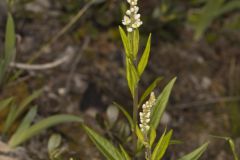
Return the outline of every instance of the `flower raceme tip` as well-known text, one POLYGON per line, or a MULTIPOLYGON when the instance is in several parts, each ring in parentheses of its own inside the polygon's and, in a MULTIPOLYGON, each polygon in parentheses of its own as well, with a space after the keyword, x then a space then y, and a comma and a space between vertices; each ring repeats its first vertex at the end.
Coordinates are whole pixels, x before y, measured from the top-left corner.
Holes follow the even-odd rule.
POLYGON ((138 0, 127 0, 128 4, 129 2, 130 7, 126 12, 126 13, 123 18, 122 23, 124 25, 127 27, 127 31, 130 32, 131 32, 135 29, 139 28, 143 23, 140 18, 142 16, 137 12, 139 11, 139 7, 137 5, 138 0))

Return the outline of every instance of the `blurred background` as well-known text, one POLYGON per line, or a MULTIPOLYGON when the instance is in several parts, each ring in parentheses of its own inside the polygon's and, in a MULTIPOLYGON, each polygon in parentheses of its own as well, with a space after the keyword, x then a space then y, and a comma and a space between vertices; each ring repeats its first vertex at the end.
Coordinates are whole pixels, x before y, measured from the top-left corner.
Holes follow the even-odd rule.
MULTIPOLYGON (((16 26, 17 40, 17 52, 14 64, 12 68, 15 73, 21 70, 20 76, 14 81, 2 87, 0 97, 17 96, 19 100, 27 96, 33 91, 40 88, 44 88, 44 94, 34 102, 39 105, 39 118, 59 113, 81 114, 86 122, 111 138, 117 136, 115 132, 123 128, 122 134, 129 131, 120 123, 126 123, 125 119, 116 111, 111 109, 113 101, 123 104, 130 113, 132 102, 125 78, 123 48, 118 29, 127 6, 126 0, 98 0, 94 1, 80 0, 15 0, 12 11, 16 26), (105 133, 106 126, 105 121, 112 114, 118 116, 118 124, 109 129, 111 133, 105 133)), ((170 146, 167 159, 175 159, 181 155, 194 149, 208 139, 210 135, 233 137, 238 153, 240 149, 240 0, 139 0, 139 4, 143 25, 140 29, 141 37, 141 45, 143 50, 149 33, 152 33, 152 45, 150 61, 141 81, 140 94, 158 76, 165 77, 156 90, 157 94, 169 80, 175 76, 178 78, 173 90, 166 112, 163 117, 159 133, 167 126, 174 129, 174 139, 181 140, 183 144, 170 146)), ((59 133, 64 137, 68 150, 65 156, 71 156, 84 160, 89 159, 94 160, 103 159, 84 133, 80 128, 70 125, 60 125, 35 137, 31 141, 24 145, 29 155, 36 160, 46 160, 46 148, 48 137, 55 132, 59 133)), ((226 141, 212 138, 210 146, 203 159, 232 160, 232 154, 226 141)), ((0 52, 2 54, 7 14, 7 6, 4 0, 0 0, 0 52)), ((110 121, 116 121, 113 117, 110 121)))

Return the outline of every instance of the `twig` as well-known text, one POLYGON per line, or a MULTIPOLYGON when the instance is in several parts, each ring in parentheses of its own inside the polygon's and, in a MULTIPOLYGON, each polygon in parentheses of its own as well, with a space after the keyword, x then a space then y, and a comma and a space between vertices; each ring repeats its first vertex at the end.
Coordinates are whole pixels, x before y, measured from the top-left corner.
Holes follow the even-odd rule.
POLYGON ((31 63, 37 59, 42 53, 43 51, 47 49, 55 42, 64 34, 73 26, 86 11, 90 8, 93 3, 94 5, 95 0, 92 0, 86 4, 70 21, 70 22, 63 27, 56 35, 45 44, 35 53, 33 55, 29 61, 29 63, 31 63))
POLYGON ((69 53, 64 56, 52 62, 43 64, 32 64, 16 63, 13 62, 9 65, 12 67, 24 70, 42 70, 51 69, 59 66, 64 63, 68 61, 72 58, 74 53, 69 53))
POLYGON ((218 103, 223 102, 233 102, 240 101, 240 96, 236 96, 234 97, 223 97, 207 100, 198 101, 182 104, 178 104, 173 106, 173 107, 181 109, 192 108, 190 107, 204 106, 218 103))

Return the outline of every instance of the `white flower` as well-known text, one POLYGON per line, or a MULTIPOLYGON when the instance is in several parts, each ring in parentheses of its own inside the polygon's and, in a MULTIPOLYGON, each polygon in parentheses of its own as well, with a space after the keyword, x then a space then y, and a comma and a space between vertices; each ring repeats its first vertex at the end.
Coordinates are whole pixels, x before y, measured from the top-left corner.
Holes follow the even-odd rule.
POLYGON ((132 32, 133 30, 133 28, 129 27, 127 29, 128 32, 132 32))
POLYGON ((131 11, 129 10, 127 10, 126 13, 128 16, 131 15, 131 11))
POLYGON ((130 10, 131 12, 135 12, 135 11, 134 7, 131 7, 130 10))
POLYGON ((140 19, 141 15, 139 13, 138 15, 139 7, 137 5, 138 0, 128 0, 126 1, 130 4, 130 8, 126 11, 126 15, 124 16, 122 21, 123 25, 125 25, 127 27, 127 31, 130 32, 131 32, 135 29, 139 28, 142 24, 142 21, 140 19))
POLYGON ((154 92, 152 92, 148 101, 144 102, 146 103, 142 105, 142 107, 143 111, 139 113, 140 118, 140 122, 141 122, 139 125, 140 128, 143 133, 143 134, 147 134, 150 128, 149 124, 151 119, 150 118, 151 114, 151 110, 153 106, 154 105, 156 100, 155 97, 154 92))
POLYGON ((140 18, 140 14, 135 14, 137 15, 134 15, 135 20, 141 19, 140 18))
POLYGON ((139 7, 135 6, 134 5, 134 10, 136 14, 139 10, 139 7))
POLYGON ((123 25, 129 25, 131 22, 130 18, 128 16, 124 16, 123 21, 122 20, 123 25))

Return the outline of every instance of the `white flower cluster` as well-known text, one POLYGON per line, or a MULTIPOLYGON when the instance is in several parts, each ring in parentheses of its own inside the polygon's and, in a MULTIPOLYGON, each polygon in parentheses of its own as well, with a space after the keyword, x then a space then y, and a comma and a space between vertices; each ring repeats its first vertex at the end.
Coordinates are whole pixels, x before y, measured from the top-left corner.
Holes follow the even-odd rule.
POLYGON ((124 16, 122 21, 123 25, 125 25, 127 27, 127 31, 130 32, 131 32, 135 29, 141 26, 143 22, 140 19, 140 14, 138 13, 139 9, 139 7, 137 5, 138 0, 127 0, 127 1, 130 5, 130 9, 126 11, 126 15, 124 16))
POLYGON ((143 111, 139 113, 140 117, 140 122, 141 122, 139 126, 141 130, 144 134, 147 134, 150 128, 149 123, 150 122, 151 110, 153 106, 155 103, 156 99, 154 93, 155 92, 152 92, 148 101, 144 102, 146 103, 142 105, 143 111))

